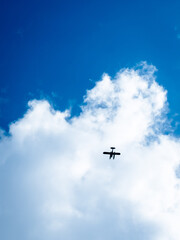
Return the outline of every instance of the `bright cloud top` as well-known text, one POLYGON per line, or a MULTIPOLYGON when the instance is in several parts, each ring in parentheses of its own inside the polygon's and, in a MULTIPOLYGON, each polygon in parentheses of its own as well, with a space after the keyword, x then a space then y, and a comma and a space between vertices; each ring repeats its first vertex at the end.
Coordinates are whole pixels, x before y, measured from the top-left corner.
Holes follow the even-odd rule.
POLYGON ((10 125, 10 136, 3 136, 0 143, 1 161, 1 202, 0 216, 6 219, 2 233, 3 238, 12 239, 15 234, 20 239, 106 239, 148 239, 159 240, 180 239, 179 223, 180 219, 180 182, 176 175, 176 171, 180 161, 180 141, 176 138, 162 133, 167 124, 166 114, 167 108, 167 102, 166 91, 156 81, 153 73, 157 70, 154 66, 143 63, 138 67, 130 69, 122 69, 113 80, 107 74, 103 75, 102 80, 98 81, 93 89, 87 91, 80 116, 71 118, 69 111, 62 112, 54 110, 47 101, 40 101, 34 100, 29 103, 29 109, 23 118, 10 125), (115 160, 110 161, 102 152, 113 145, 123 154, 115 160), (14 235, 9 234, 8 226, 14 235))

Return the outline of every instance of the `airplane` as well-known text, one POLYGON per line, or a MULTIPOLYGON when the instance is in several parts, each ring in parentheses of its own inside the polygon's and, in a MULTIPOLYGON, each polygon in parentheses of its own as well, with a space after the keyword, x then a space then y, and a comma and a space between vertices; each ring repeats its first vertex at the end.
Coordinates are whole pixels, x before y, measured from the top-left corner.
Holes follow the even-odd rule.
POLYGON ((111 158, 115 159, 115 155, 119 155, 122 153, 115 152, 113 151, 115 148, 116 147, 111 147, 112 150, 111 152, 103 152, 103 154, 107 154, 110 155, 109 158, 110 160, 111 158))

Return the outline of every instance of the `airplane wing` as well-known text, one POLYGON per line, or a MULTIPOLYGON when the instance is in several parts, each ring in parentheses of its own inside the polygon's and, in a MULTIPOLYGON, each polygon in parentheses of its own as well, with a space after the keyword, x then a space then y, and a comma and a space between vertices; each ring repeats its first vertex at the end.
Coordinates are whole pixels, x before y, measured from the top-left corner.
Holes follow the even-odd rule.
POLYGON ((121 153, 114 152, 113 154, 116 155, 120 155, 121 153))
POLYGON ((103 152, 103 154, 112 154, 109 152, 103 152))

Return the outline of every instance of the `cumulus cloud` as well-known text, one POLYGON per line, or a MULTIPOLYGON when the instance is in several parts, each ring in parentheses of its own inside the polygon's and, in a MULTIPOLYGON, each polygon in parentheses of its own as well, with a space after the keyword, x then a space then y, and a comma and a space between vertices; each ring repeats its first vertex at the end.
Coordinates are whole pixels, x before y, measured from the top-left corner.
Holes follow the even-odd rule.
POLYGON ((87 91, 80 116, 72 117, 67 109, 63 112, 54 110, 47 101, 41 101, 33 100, 28 103, 28 110, 23 117, 10 125, 9 137, 2 135, 0 145, 0 195, 0 217, 3 221, 0 234, 3 239, 44 239, 51 240, 62 239, 66 240, 73 239, 147 239, 159 240, 180 239, 179 225, 180 217, 180 181, 176 174, 180 160, 180 140, 170 135, 164 134, 164 129, 169 125, 166 116, 168 103, 165 89, 157 83, 154 74, 157 68, 144 62, 135 68, 120 70, 113 79, 105 73, 101 80, 96 83, 93 89, 87 91), (123 154, 115 160, 110 160, 101 153, 108 148, 114 146, 123 154))

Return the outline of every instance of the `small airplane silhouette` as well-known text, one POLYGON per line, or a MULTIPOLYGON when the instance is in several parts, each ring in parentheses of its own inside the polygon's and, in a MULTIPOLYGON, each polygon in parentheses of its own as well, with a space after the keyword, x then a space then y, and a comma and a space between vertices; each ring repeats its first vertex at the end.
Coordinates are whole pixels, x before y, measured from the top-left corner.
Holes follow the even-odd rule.
POLYGON ((116 147, 111 147, 112 150, 111 152, 103 152, 103 154, 107 154, 110 155, 109 158, 110 160, 113 156, 113 159, 115 159, 115 155, 119 155, 122 153, 115 152, 113 151, 115 148, 116 147))

